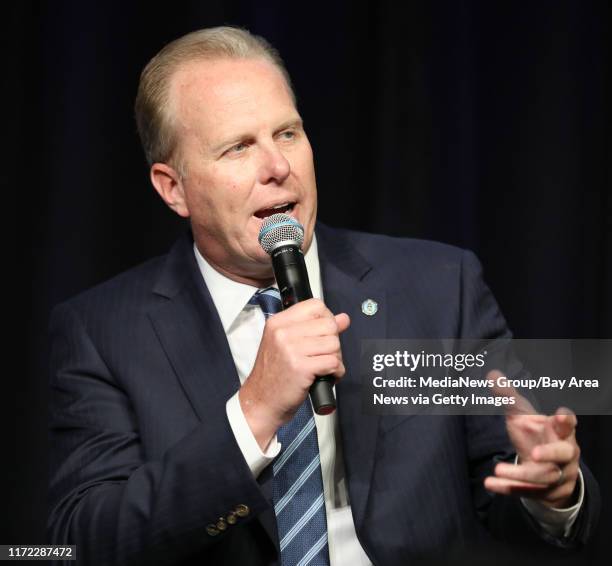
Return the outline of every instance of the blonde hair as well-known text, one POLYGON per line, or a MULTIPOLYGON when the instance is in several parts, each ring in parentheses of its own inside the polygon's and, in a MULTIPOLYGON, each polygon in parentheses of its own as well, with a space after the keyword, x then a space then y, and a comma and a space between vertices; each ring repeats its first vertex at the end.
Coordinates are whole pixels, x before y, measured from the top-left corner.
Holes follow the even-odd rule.
POLYGON ((264 58, 280 69, 295 103, 295 99, 289 75, 279 54, 264 38, 252 34, 244 29, 226 26, 198 30, 182 36, 163 47, 159 53, 152 58, 142 71, 135 102, 135 116, 139 135, 149 167, 156 162, 172 163, 179 171, 180 176, 184 176, 184 168, 176 150, 177 142, 175 128, 168 109, 171 78, 181 64, 192 61, 228 58, 237 59, 264 58))

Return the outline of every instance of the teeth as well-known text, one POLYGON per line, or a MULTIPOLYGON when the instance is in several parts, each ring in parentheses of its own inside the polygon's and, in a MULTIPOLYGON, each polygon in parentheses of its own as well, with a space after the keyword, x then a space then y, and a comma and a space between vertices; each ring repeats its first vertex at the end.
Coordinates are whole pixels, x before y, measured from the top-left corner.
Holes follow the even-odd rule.
POLYGON ((282 210, 288 214, 292 212, 296 203, 285 203, 279 205, 258 211, 254 215, 259 218, 264 218, 271 215, 274 211, 278 211, 282 210))

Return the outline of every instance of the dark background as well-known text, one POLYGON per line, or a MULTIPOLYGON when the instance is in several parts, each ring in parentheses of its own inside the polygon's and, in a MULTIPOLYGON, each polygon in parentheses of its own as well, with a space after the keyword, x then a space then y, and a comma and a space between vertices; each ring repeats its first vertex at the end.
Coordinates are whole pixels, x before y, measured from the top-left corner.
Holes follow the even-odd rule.
MULTIPOLYGON (((183 227, 151 189, 131 110, 141 68, 165 43, 193 29, 222 24, 238 24, 264 36, 279 49, 290 71, 316 159, 321 219, 330 224, 375 232, 439 240, 474 250, 483 262, 485 274, 517 338, 603 338, 612 336, 612 250, 610 37, 608 2, 581 0, 382 2, 262 2, 247 1, 165 2, 162 12, 149 2, 14 2, 4 26, 3 93, 8 146, 17 154, 4 162, 8 178, 3 185, 19 268, 26 272, 13 299, 25 291, 19 319, 26 322, 24 362, 5 365, 2 408, 9 421, 3 463, 2 544, 44 543, 46 460, 46 327, 51 306, 169 247, 183 227)), ((578 432, 585 460, 599 478, 605 502, 599 536, 588 553, 593 564, 604 562, 604 533, 612 533, 612 417, 580 417, 578 432)))

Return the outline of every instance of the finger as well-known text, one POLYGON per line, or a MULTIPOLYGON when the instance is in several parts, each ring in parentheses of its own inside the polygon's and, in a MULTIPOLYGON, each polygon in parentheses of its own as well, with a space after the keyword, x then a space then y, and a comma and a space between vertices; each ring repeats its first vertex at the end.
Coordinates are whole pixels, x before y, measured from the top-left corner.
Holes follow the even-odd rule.
POLYGON ((576 445, 566 440, 562 440, 558 441, 539 445, 533 448, 531 452, 531 458, 537 462, 552 462, 560 464, 565 464, 570 462, 576 457, 577 451, 576 445))
POLYGON ((337 324, 338 333, 342 333, 349 327, 351 322, 348 314, 344 313, 340 313, 334 316, 337 324))
POLYGON ((287 334, 287 339, 292 340, 290 339, 300 340, 305 337, 326 336, 337 336, 338 334, 337 324, 334 318, 325 318, 315 318, 298 322, 294 322, 284 329, 287 334))
POLYGON ((504 495, 528 495, 538 492, 542 492, 549 488, 547 485, 533 483, 510 479, 489 476, 484 480, 484 485, 487 490, 496 493, 504 495))
POLYGON ((517 465, 506 463, 498 463, 494 469, 495 477, 542 485, 550 487, 558 483, 560 476, 560 466, 551 462, 542 463, 530 462, 526 462, 517 465))
MULTIPOLYGON (((288 330, 291 334, 291 336, 295 336, 299 338, 311 336, 326 336, 337 335, 347 329, 350 324, 350 320, 347 314, 342 313, 333 317, 324 317, 312 318, 305 320, 295 321, 291 321, 286 325, 288 330)), ((285 321, 283 321, 283 327, 285 327, 285 321)))
POLYGON ((577 425, 577 417, 571 410, 565 407, 560 407, 556 412, 552 420, 553 427, 559 438, 566 439, 573 434, 577 425))
POLYGON ((340 342, 337 335, 330 336, 325 336, 303 337, 297 345, 299 354, 310 357, 315 356, 332 354, 337 355, 340 351, 340 342))
POLYGON ((322 376, 331 375, 337 378, 341 378, 345 373, 345 368, 341 357, 333 354, 327 354, 329 355, 314 356, 306 358, 305 365, 308 372, 316 376, 322 376))
POLYGON ((325 317, 333 317, 333 315, 321 300, 312 298, 295 304, 270 318, 269 321, 282 321, 285 323, 290 323, 297 322, 314 318, 325 317))
POLYGON ((342 359, 340 358, 337 370, 336 371, 325 375, 332 375, 336 378, 336 382, 337 382, 343 378, 346 373, 346 370, 342 359))
MULTIPOLYGON (((534 438, 540 436, 543 438, 544 431, 549 418, 545 415, 516 415, 510 416, 510 415, 506 417, 511 422, 513 427, 522 433, 527 434, 534 438)), ((538 444, 543 443, 543 440, 537 443, 538 444)))

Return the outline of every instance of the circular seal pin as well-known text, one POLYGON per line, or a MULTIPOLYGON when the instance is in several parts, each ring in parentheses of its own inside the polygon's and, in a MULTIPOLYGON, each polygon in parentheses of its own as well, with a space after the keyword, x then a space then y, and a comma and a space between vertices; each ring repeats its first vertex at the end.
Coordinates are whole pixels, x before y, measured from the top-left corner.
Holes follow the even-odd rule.
POLYGON ((376 314, 378 310, 378 303, 371 299, 366 299, 361 305, 361 309, 363 313, 368 316, 372 316, 376 314))

